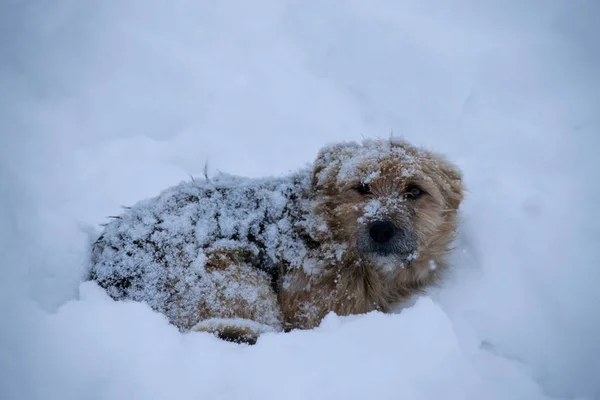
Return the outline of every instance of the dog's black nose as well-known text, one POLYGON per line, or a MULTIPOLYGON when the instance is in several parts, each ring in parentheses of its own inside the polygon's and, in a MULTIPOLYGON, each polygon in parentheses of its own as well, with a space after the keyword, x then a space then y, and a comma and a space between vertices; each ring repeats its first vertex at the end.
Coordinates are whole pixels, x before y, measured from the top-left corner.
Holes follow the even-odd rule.
POLYGON ((387 243, 396 233, 396 228, 392 222, 388 221, 375 221, 370 225, 369 232, 370 236, 376 243, 381 244, 387 243))

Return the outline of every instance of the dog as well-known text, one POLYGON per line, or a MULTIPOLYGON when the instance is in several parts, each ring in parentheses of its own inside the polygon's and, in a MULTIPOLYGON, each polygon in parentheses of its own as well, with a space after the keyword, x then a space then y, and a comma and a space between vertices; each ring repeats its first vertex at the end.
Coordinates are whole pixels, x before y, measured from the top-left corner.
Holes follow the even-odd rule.
POLYGON ((446 259, 458 225, 457 211, 463 198, 462 176, 458 168, 441 155, 419 148, 399 139, 368 140, 335 144, 322 148, 313 164, 285 177, 264 179, 248 179, 222 174, 212 179, 186 181, 166 190, 154 198, 139 202, 111 221, 93 245, 90 275, 114 300, 144 301, 182 331, 206 331, 230 341, 252 343, 263 333, 314 328, 330 311, 340 315, 361 314, 376 310, 386 313, 439 281, 448 266, 446 259))

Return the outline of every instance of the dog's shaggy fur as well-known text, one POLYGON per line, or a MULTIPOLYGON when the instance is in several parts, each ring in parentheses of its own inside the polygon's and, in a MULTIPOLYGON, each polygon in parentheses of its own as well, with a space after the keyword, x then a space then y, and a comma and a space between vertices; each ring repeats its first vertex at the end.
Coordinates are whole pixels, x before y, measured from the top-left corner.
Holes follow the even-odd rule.
POLYGON ((326 147, 319 154, 313 166, 285 178, 257 180, 221 176, 213 180, 185 182, 162 193, 158 197, 138 203, 106 226, 102 235, 94 245, 91 275, 113 298, 145 301, 153 308, 165 314, 170 322, 182 330, 192 329, 213 332, 228 340, 253 342, 261 332, 315 327, 330 310, 341 315, 364 313, 373 310, 387 311, 438 280, 447 265, 444 259, 457 227, 457 210, 462 199, 461 175, 457 168, 438 155, 397 140, 366 140, 361 143, 345 143, 326 147))

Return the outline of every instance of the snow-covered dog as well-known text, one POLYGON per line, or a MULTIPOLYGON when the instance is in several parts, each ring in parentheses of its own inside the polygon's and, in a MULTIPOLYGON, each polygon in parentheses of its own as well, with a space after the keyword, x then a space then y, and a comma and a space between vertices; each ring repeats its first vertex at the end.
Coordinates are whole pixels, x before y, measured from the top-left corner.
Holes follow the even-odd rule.
POLYGON ((414 147, 403 141, 392 139, 337 144, 322 149, 313 166, 283 178, 255 179, 221 176, 212 180, 184 182, 163 192, 157 197, 137 203, 107 225, 103 233, 94 245, 91 275, 114 299, 128 299, 146 302, 181 330, 196 330, 214 332, 224 339, 253 342, 261 332, 315 327, 330 310, 341 315, 364 313, 373 310, 387 311, 438 280, 446 266, 445 258, 457 227, 457 209, 462 199, 461 175, 458 169, 439 155, 414 147))

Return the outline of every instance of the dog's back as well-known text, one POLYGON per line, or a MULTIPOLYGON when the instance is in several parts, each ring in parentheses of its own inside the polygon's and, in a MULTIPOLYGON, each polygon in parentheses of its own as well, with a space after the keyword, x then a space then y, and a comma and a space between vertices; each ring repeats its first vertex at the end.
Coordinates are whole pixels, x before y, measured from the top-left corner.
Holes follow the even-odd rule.
POLYGON ((271 280, 275 279, 281 260, 298 260, 304 250, 302 240, 298 240, 297 222, 301 220, 301 204, 308 190, 309 172, 304 171, 291 177, 253 180, 222 175, 210 181, 188 181, 166 190, 157 197, 139 202, 111 221, 93 247, 91 278, 105 288, 110 296, 117 300, 127 299, 146 302, 154 309, 163 313, 179 328, 186 329, 197 323, 198 297, 205 296, 202 280, 207 281, 206 262, 212 256, 226 252, 243 263, 267 272, 271 280))

